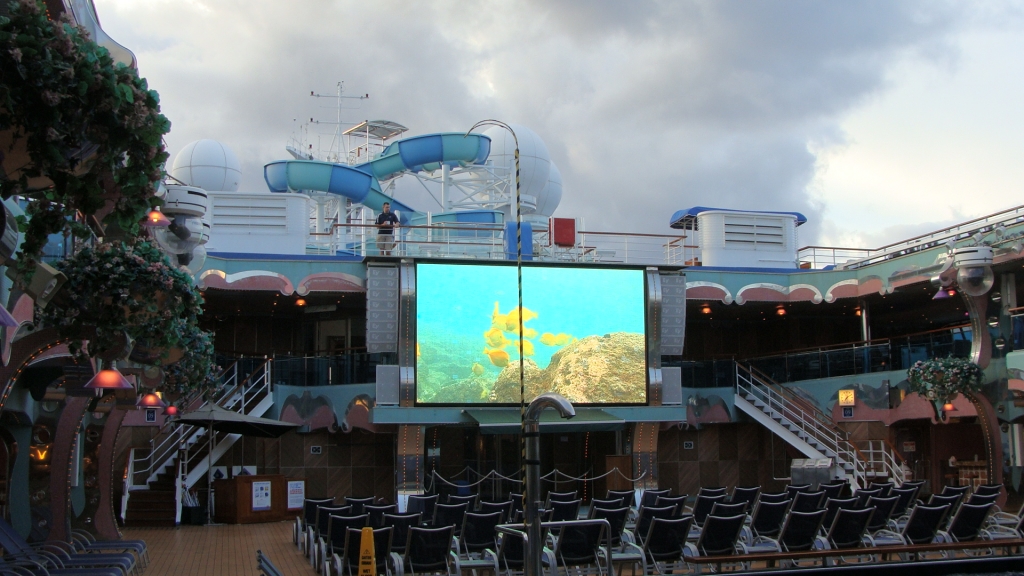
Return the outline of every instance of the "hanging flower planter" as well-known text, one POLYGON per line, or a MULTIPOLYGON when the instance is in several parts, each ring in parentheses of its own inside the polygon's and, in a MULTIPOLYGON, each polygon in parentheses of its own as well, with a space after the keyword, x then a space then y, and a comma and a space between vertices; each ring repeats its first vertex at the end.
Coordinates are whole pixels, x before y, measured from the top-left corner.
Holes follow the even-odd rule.
POLYGON ((22 195, 30 200, 21 224, 25 235, 18 259, 19 269, 28 274, 51 233, 67 232, 86 238, 91 231, 80 215, 91 216, 107 209, 103 225, 115 224, 130 236, 138 234, 138 224, 152 205, 159 203, 153 195, 167 157, 161 140, 171 125, 159 111, 158 96, 133 69, 114 62, 107 50, 89 39, 86 31, 67 22, 51 22, 46 16, 45 6, 36 0, 22 0, 0 8, 0 196, 22 195))
POLYGON ((910 391, 916 393, 930 401, 935 407, 940 420, 944 420, 943 406, 951 402, 959 393, 969 398, 975 393, 980 392, 983 378, 983 371, 980 366, 968 359, 950 357, 924 361, 917 361, 907 372, 910 391))

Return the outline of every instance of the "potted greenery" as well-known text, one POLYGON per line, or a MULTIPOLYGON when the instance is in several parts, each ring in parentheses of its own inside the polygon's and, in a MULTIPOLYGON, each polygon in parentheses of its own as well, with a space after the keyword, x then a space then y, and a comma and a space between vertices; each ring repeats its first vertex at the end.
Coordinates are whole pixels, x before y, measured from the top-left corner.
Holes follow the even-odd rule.
POLYGON ((209 335, 198 328, 198 318, 202 313, 202 296, 188 275, 169 263, 165 255, 149 242, 126 243, 118 242, 83 248, 74 255, 55 263, 55 267, 67 277, 63 299, 37 311, 37 318, 46 325, 56 328, 60 337, 69 340, 71 352, 84 356, 97 356, 107 350, 116 349, 125 333, 138 345, 142 342, 150 352, 139 361, 148 364, 164 364, 171 352, 178 349, 177 369, 170 371, 176 375, 167 385, 175 391, 205 385, 212 366, 213 348, 209 335), (90 334, 87 350, 82 347, 82 334, 90 334))
POLYGON ((69 232, 83 238, 89 234, 88 216, 98 216, 107 224, 115 224, 130 236, 137 234, 139 223, 151 206, 159 202, 153 194, 167 156, 161 139, 171 125, 159 111, 158 96, 132 68, 114 62, 107 50, 89 39, 83 28, 47 19, 45 6, 37 0, 19 0, 0 8, 0 152, 3 171, 0 175, 0 195, 5 199, 17 194, 28 198, 27 219, 21 220, 24 236, 18 262, 20 271, 29 274, 50 233, 69 232))
POLYGON ((983 371, 979 365, 966 359, 949 356, 945 358, 938 358, 926 361, 918 361, 908 369, 907 375, 910 390, 931 401, 936 407, 942 406, 952 401, 958 393, 968 397, 980 391, 983 378, 983 371))
POLYGON ((164 368, 163 391, 187 393, 200 389, 210 390, 217 386, 217 374, 220 370, 213 362, 214 354, 213 337, 212 333, 201 330, 195 323, 181 321, 178 328, 179 344, 184 353, 181 359, 164 368))

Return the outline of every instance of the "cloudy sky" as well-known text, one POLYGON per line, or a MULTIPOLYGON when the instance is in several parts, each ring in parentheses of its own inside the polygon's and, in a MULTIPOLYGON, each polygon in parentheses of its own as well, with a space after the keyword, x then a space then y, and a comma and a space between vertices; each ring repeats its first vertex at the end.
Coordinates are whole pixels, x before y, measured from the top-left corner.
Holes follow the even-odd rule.
POLYGON ((233 148, 242 161, 244 189, 263 189, 262 164, 285 157, 284 147, 304 118, 334 118, 334 103, 310 98, 309 92, 332 93, 342 80, 348 94, 370 93, 370 100, 348 102, 344 120, 391 119, 411 128, 410 134, 465 130, 478 120, 492 118, 528 126, 544 139, 563 176, 565 192, 556 216, 583 217, 589 230, 669 233, 669 215, 693 205, 803 211, 810 223, 801 229, 801 244, 874 247, 1024 202, 1024 4, 923 1, 706 1, 608 0, 438 1, 94 0, 105 31, 137 54, 141 73, 161 95, 163 110, 174 126, 167 139, 171 155, 198 138, 216 138, 233 148))

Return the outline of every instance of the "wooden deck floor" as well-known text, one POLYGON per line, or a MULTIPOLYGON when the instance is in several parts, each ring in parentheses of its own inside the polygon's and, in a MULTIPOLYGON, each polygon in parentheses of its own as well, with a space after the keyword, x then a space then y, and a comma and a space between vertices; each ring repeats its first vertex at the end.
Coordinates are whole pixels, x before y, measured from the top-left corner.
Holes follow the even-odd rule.
POLYGON ((291 534, 292 524, 288 522, 244 525, 182 526, 175 528, 123 528, 124 538, 145 540, 150 552, 151 562, 144 576, 186 576, 259 575, 256 565, 256 551, 261 549, 285 575, 294 576, 317 575, 315 571, 302 554, 292 543, 291 534))

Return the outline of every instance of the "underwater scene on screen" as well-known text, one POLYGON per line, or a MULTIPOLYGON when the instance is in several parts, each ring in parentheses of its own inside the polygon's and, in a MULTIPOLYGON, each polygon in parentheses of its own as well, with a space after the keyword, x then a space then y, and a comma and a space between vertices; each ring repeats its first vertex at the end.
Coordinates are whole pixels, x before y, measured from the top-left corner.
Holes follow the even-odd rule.
POLYGON ((524 362, 526 402, 549 390, 563 395, 575 404, 641 404, 646 402, 645 292, 643 270, 531 266, 522 269, 523 305, 518 307, 517 270, 514 266, 484 265, 418 264, 416 275, 416 394, 418 404, 518 404, 520 400, 520 348, 524 362))

